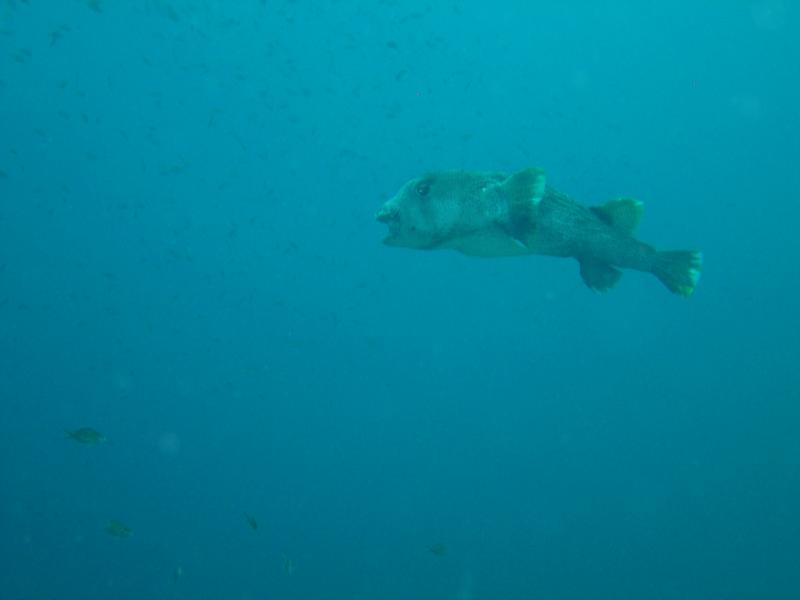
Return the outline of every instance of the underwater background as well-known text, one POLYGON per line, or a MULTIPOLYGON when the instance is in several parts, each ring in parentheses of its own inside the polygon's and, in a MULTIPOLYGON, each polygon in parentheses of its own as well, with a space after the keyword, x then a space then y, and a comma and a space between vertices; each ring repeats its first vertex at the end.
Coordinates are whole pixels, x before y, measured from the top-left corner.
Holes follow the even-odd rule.
POLYGON ((787 0, 642 2, 191 0, 0 0, 0 599, 526 599, 541 598, 787 599, 800 597, 800 318, 799 312, 800 6, 787 0), (514 170, 542 166, 551 184, 589 206, 627 195, 646 203, 640 238, 663 248, 699 248, 705 253, 704 274, 692 299, 677 298, 650 275, 627 271, 614 291, 596 295, 582 284, 575 261, 533 257, 488 260, 386 247, 374 212, 408 180, 434 169, 514 170))

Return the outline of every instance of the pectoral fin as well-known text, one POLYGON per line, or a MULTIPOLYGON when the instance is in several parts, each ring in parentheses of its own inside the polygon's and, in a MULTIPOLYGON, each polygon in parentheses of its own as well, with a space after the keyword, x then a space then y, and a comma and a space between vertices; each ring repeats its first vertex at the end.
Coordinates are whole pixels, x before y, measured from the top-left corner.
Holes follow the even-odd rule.
POLYGON ((619 198, 605 203, 605 204, 590 208, 598 217, 609 225, 632 235, 638 226, 643 213, 643 204, 636 200, 628 198, 619 198))
POLYGON ((500 186, 502 192, 507 199, 509 207, 507 229, 510 236, 524 245, 524 240, 534 231, 538 205, 545 194, 546 182, 545 172, 538 168, 529 168, 510 175, 500 186))
POLYGON ((585 284, 591 289, 598 292, 604 292, 609 290, 617 283, 623 273, 614 267, 605 263, 589 260, 580 260, 580 274, 585 284))

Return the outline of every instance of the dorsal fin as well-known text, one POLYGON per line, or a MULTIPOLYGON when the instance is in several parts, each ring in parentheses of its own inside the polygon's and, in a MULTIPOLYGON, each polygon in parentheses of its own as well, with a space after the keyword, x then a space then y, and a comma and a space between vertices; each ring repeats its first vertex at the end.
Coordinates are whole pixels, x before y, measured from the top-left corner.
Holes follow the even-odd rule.
POLYGON ((524 240, 534 230, 537 208, 545 193, 546 179, 544 170, 537 168, 529 168, 510 175, 500 186, 508 201, 509 211, 509 233, 517 240, 524 244, 524 240))
POLYGON ((609 201, 602 205, 590 208, 598 217, 609 225, 632 235, 638 226, 642 216, 643 210, 643 204, 636 200, 628 198, 620 198, 609 201))

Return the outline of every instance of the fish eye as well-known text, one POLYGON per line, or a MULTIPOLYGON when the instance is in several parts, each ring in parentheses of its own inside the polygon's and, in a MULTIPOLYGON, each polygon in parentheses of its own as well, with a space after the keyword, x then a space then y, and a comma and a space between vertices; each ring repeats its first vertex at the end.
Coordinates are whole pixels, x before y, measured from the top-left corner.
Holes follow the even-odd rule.
POLYGON ((425 197, 429 193, 430 189, 430 182, 424 181, 417 184, 415 192, 421 197, 425 197))

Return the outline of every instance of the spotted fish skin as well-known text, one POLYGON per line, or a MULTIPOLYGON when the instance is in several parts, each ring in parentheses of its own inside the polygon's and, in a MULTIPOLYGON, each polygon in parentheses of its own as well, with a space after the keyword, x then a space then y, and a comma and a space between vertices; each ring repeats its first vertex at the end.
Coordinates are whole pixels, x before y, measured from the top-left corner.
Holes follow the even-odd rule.
POLYGON ((387 245, 425 250, 452 249, 470 256, 483 257, 516 256, 534 254, 574 258, 579 262, 581 277, 588 287, 600 292, 610 290, 621 277, 621 269, 631 269, 654 274, 672 293, 687 297, 694 292, 702 266, 702 255, 695 251, 659 251, 633 236, 642 216, 643 203, 629 198, 618 198, 599 206, 587 207, 547 184, 544 170, 531 168, 508 175, 496 172, 442 171, 429 173, 409 181, 377 212, 376 219, 387 225, 389 232, 383 242, 387 245))

